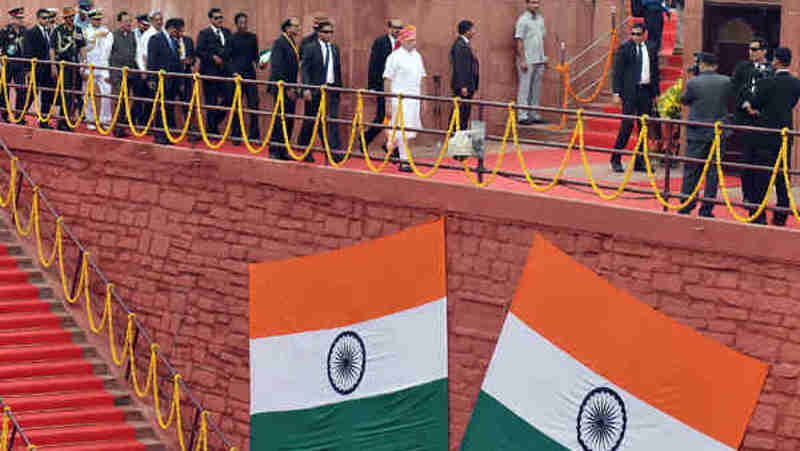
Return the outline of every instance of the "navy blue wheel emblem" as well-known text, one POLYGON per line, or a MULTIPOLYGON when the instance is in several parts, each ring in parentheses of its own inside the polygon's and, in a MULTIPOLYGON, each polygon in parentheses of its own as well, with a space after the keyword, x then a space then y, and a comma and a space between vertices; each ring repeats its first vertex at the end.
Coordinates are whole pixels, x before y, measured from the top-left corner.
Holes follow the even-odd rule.
POLYGON ((362 380, 364 375, 366 362, 366 352, 364 343, 360 336, 354 332, 350 331, 346 331, 339 334, 333 342, 328 353, 327 366, 328 378, 333 389, 338 393, 342 395, 347 395, 355 391, 362 380))
POLYGON ((598 387, 588 393, 581 404, 577 420, 577 429, 578 441, 584 451, 614 451, 618 449, 623 439, 627 423, 627 416, 624 402, 620 396, 612 389, 605 387, 598 387))

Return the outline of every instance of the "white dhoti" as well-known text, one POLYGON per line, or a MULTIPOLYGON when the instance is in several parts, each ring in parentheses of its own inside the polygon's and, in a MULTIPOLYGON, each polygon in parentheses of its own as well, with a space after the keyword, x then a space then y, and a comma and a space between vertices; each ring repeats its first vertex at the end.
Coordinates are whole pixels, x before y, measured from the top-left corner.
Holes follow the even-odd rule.
MULTIPOLYGON (((426 74, 421 55, 415 50, 409 51, 401 47, 391 53, 387 59, 384 74, 384 78, 391 80, 391 92, 395 94, 412 95, 421 95, 422 81, 426 74)), ((421 100, 404 98, 402 102, 403 112, 403 122, 397 124, 394 139, 387 147, 393 148, 396 144, 399 148, 400 159, 407 160, 409 150, 402 141, 401 125, 407 128, 422 128, 421 113, 421 100)), ((398 116, 398 98, 391 98, 392 114, 392 120, 390 124, 394 124, 398 116)), ((416 137, 417 132, 411 131, 405 131, 405 137, 410 140, 416 137)), ((387 129, 387 133, 391 140, 391 129, 387 129)))

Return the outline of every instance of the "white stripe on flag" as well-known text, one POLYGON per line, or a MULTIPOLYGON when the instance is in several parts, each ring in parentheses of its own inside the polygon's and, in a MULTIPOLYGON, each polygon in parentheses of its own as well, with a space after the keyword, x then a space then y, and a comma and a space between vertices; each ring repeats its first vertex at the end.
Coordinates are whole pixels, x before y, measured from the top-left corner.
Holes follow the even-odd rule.
MULTIPOLYGON (((583 400, 590 391, 598 387, 612 388, 624 400, 627 416, 627 427, 619 450, 675 451, 680 449, 691 450, 733 450, 730 447, 692 428, 646 403, 597 374, 530 328, 509 311, 484 382, 482 389, 538 430, 569 449, 582 449, 577 437, 577 417, 583 400)), ((674 393, 664 393, 664 396, 678 396, 674 393)))
POLYGON ((447 377, 447 342, 446 297, 421 306, 375 319, 335 329, 321 330, 281 336, 250 339, 251 391, 251 414, 302 409, 394 392, 447 377), (328 378, 327 365, 328 353, 333 342, 342 331, 354 331, 361 337, 365 344, 367 359, 363 379, 354 392, 343 396, 334 390, 328 378))

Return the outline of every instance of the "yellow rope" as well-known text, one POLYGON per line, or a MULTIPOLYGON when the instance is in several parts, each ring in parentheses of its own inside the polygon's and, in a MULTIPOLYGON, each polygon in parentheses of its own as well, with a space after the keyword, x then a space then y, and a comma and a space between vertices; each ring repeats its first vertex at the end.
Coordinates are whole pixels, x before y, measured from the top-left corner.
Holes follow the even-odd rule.
MULTIPOLYGON (((283 108, 284 96, 284 90, 283 81, 278 81, 278 92, 271 116, 269 127, 262 143, 258 148, 253 147, 250 141, 244 119, 243 106, 241 100, 239 102, 238 115, 238 119, 243 140, 248 150, 253 154, 260 154, 269 144, 273 133, 277 118, 278 111, 283 108)), ((239 83, 238 78, 235 83, 239 83)))
MULTIPOLYGON (((12 123, 19 123, 24 119, 25 113, 28 109, 32 98, 32 93, 34 90, 34 78, 29 76, 23 109, 19 114, 19 116, 14 116, 13 109, 10 104, 8 84, 7 81, 7 56, 3 55, 2 57, 2 64, 0 70, 0 75, 2 75, 2 80, 1 80, 4 99, 8 108, 7 107, 8 120, 12 123)), ((35 60, 31 60, 31 72, 35 71, 35 60)), ((17 90, 17 96, 19 93, 17 90)))
POLYGON ((163 97, 164 93, 164 89, 163 78, 159 77, 157 88, 152 102, 151 109, 147 122, 141 132, 137 131, 133 119, 130 103, 130 95, 127 88, 127 71, 125 71, 123 75, 123 81, 125 88, 121 90, 123 96, 125 109, 129 124, 129 128, 133 136, 139 138, 144 137, 148 132, 156 116, 159 104, 159 98, 163 97))
MULTIPOLYGON (((421 172, 417 168, 413 158, 413 153, 409 147, 405 131, 402 96, 398 94, 398 103, 397 120, 400 124, 400 131, 402 143, 405 147, 408 158, 408 162, 414 174, 421 178, 428 178, 434 175, 438 170, 443 159, 447 152, 449 146, 449 142, 455 128, 456 132, 460 131, 459 106, 460 99, 457 97, 453 98, 453 111, 448 130, 445 136, 443 145, 441 149, 438 157, 434 163, 432 168, 426 173, 421 172)), ((392 143, 395 137, 392 136, 392 143)))
POLYGON ((283 132, 287 153, 296 161, 304 160, 311 152, 317 138, 317 134, 319 126, 325 115, 326 111, 326 89, 324 85, 320 85, 320 98, 319 105, 312 131, 312 135, 311 139, 303 153, 299 155, 295 154, 290 143, 290 138, 287 133, 283 103, 281 103, 281 119, 283 127, 283 132))
POLYGON ((0 451, 8 451, 9 432, 10 412, 10 408, 6 405, 3 410, 2 427, 2 433, 0 436, 0 451))
MULTIPOLYGON (((83 120, 87 106, 89 102, 89 92, 88 90, 84 92, 81 108, 79 112, 78 117, 74 123, 70 120, 70 113, 68 110, 68 103, 66 97, 66 88, 63 79, 65 62, 61 60, 60 64, 59 79, 60 89, 54 94, 59 96, 61 101, 63 119, 69 128, 74 129, 78 127, 83 120)), ((93 73, 90 73, 87 78, 87 86, 93 85, 93 73)), ((123 86, 125 82, 123 79, 123 86)))
MULTIPOLYGON (((92 81, 92 85, 87 87, 91 98, 92 108, 96 129, 101 135, 106 136, 112 133, 117 122, 119 114, 121 110, 124 95, 127 90, 127 82, 123 81, 121 87, 116 104, 116 106, 110 122, 107 129, 103 129, 98 113, 96 96, 94 83, 96 78, 92 76, 90 79, 92 81)), ((89 64, 89 73, 93 74, 95 69, 93 64, 89 64)), ((125 76, 123 80, 126 80, 127 76, 127 67, 122 70, 125 76)))
MULTIPOLYGON (((165 101, 165 95, 162 95, 160 100, 162 120, 165 135, 168 140, 173 143, 180 143, 185 137, 191 124, 194 103, 199 101, 199 90, 193 90, 183 127, 180 134, 177 138, 172 136, 168 125, 165 101)), ((166 72, 162 70, 158 73, 159 79, 159 84, 164 85, 164 76, 166 72)))
POLYGON ((581 157, 585 172, 594 192, 602 199, 608 201, 617 199, 622 193, 630 180, 640 144, 643 149, 647 150, 647 126, 646 122, 648 115, 643 115, 640 120, 641 121, 640 132, 631 158, 631 162, 627 168, 622 182, 615 192, 609 195, 605 194, 597 185, 588 162, 584 146, 583 121, 579 122, 577 126, 580 130, 579 135, 579 146, 581 157))
POLYGON ((583 131, 583 120, 582 116, 583 110, 578 110, 577 115, 577 122, 564 156, 556 174, 548 184, 541 186, 536 183, 531 176, 523 155, 519 142, 516 117, 516 113, 513 109, 511 114, 513 114, 511 124, 513 143, 518 156, 520 166, 530 187, 539 192, 546 192, 553 188, 558 182, 566 168, 567 164, 570 160, 570 154, 579 136, 583 131))
MULTIPOLYGON (((228 113, 228 117, 225 129, 223 135, 217 143, 213 143, 209 140, 201 108, 201 102, 196 102, 196 106, 198 123, 202 138, 204 142, 210 149, 215 150, 219 149, 229 137, 237 105, 241 108, 241 86, 237 81, 236 85, 232 105, 228 113)), ((195 72, 194 77, 195 82, 194 85, 195 95, 199 98, 199 88, 200 90, 199 76, 195 72)), ((241 78, 238 75, 237 80, 241 78)), ((164 85, 162 84, 160 78, 160 85, 164 85)))
MULTIPOLYGON (((57 99, 56 95, 58 94, 59 90, 63 90, 63 76, 58 76, 58 80, 53 95, 53 100, 50 105, 50 109, 46 116, 42 116, 41 105, 37 100, 39 100, 39 96, 36 81, 36 75, 35 66, 37 61, 35 57, 32 61, 32 71, 30 75, 33 92, 33 98, 32 102, 36 105, 36 113, 39 121, 43 123, 49 122, 54 115, 58 104, 55 100, 57 99)), ((61 68, 63 71, 63 66, 61 68)))
POLYGON ((482 187, 488 186, 494 179, 499 171, 506 148, 507 142, 512 129, 516 120, 516 114, 514 108, 515 107, 514 102, 510 102, 508 108, 508 118, 506 122, 505 131, 495 165, 488 178, 484 182, 480 182, 479 179, 474 176, 467 165, 465 160, 462 161, 463 166, 468 178, 475 186, 482 187))

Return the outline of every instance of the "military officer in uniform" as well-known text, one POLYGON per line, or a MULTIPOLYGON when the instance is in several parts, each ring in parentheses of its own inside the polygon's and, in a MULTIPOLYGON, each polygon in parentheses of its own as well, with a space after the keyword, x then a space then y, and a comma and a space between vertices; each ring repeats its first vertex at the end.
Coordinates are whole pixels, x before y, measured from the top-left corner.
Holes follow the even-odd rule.
MULTIPOLYGON (((0 54, 4 55, 10 58, 19 58, 23 57, 22 45, 26 28, 24 24, 24 7, 16 7, 8 11, 12 21, 5 27, 0 30, 0 54)), ((17 84, 16 93, 15 109, 19 112, 25 108, 24 102, 26 93, 25 76, 27 67, 26 63, 9 61, 7 64, 7 72, 6 76, 9 84, 17 84)), ((6 110, 1 112, 3 119, 7 120, 8 115, 6 110)), ((6 105, 7 109, 10 105, 6 105)))
MULTIPOLYGON (((74 23, 75 11, 73 7, 67 5, 62 11, 64 22, 56 27, 52 35, 52 60, 57 61, 63 61, 71 63, 79 63, 82 58, 83 50, 86 46, 85 34, 74 23)), ((64 65, 64 84, 66 104, 66 110, 60 113, 66 117, 71 117, 76 105, 80 107, 82 103, 82 97, 77 93, 70 93, 70 91, 80 91, 82 82, 78 66, 64 65)), ((71 131, 63 118, 59 120, 57 128, 64 131, 71 131)), ((59 104, 62 99, 58 98, 54 100, 59 104)))

